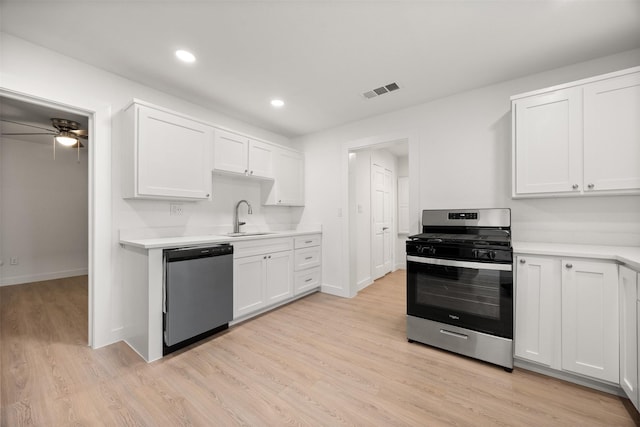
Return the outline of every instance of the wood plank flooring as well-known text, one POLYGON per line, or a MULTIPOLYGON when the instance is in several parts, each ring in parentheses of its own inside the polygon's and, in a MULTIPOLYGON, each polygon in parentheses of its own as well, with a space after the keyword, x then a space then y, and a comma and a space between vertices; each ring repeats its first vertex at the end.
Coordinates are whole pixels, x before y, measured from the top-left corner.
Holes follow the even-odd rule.
POLYGON ((357 425, 362 426, 632 426, 639 420, 628 400, 519 369, 510 374, 500 368, 418 344, 408 344, 405 334, 405 274, 401 270, 384 277, 350 300, 318 293, 236 326, 217 336, 148 365, 123 342, 93 351, 87 347, 87 289, 85 277, 73 278, 0 288, 0 425, 5 426, 278 426, 286 425, 317 426, 357 425))

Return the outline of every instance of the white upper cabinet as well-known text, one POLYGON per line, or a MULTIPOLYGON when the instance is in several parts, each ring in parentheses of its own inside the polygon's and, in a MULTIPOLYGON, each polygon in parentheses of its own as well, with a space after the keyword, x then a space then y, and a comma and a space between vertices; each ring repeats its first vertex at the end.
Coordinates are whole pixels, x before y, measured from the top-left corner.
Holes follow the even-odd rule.
POLYGON ((581 108, 582 94, 579 89, 571 88, 537 96, 525 98, 514 103, 516 138, 515 154, 516 170, 516 194, 577 192, 582 184, 582 166, 581 153, 582 145, 581 108))
POLYGON ((532 197, 613 194, 631 194, 640 192, 640 95, 640 67, 512 97, 513 149, 513 197, 532 197))
POLYGON ((284 148, 276 147, 273 153, 274 165, 274 181, 263 183, 263 196, 265 205, 299 206, 303 206, 305 202, 304 193, 304 157, 302 153, 284 148))
POLYGON ((160 108, 135 100, 124 112, 122 156, 122 172, 123 198, 173 199, 200 200, 209 198, 211 193, 211 148, 213 137, 213 128, 204 124, 160 108))
POLYGON ((215 171, 269 179, 273 178, 273 151, 275 147, 270 144, 252 139, 245 136, 220 129, 216 129, 214 141, 213 168, 215 171))
POLYGON ((640 190, 640 73, 633 74, 586 85, 584 89, 584 160, 585 164, 584 181, 587 187, 585 191, 618 190, 640 190))

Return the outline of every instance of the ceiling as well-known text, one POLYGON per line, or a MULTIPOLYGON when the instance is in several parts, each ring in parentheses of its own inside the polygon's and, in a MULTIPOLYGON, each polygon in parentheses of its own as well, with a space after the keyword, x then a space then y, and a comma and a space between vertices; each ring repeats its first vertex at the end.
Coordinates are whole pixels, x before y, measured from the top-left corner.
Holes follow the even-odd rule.
POLYGON ((210 1, 142 0, 131 2, 110 0, 59 1, 51 0, 1 0, 0 28, 5 32, 244 121, 290 137, 299 136, 483 86, 640 47, 640 0, 552 0, 344 1, 282 1, 262 0, 210 1), (395 81, 401 89, 367 100, 363 93, 395 81), (190 49, 198 60, 187 66, 174 58, 175 49, 190 49), (277 110, 268 104, 275 97, 285 100, 285 106, 277 110))

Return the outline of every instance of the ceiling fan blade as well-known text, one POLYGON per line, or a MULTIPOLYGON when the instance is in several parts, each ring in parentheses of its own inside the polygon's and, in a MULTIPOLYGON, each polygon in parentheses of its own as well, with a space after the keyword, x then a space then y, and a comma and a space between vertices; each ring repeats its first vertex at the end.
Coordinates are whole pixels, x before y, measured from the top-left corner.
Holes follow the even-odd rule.
POLYGON ((79 129, 77 130, 70 130, 71 133, 73 133, 79 137, 84 138, 88 138, 88 132, 87 130, 79 129))
POLYGON ((6 119, 0 119, 0 121, 6 122, 9 123, 18 124, 18 125, 30 127, 43 130, 50 132, 55 132, 55 130, 54 129, 44 128, 42 127, 29 124, 18 122, 6 119))
POLYGON ((15 136, 34 135, 57 135, 57 133, 1 133, 0 135, 5 136, 15 136))

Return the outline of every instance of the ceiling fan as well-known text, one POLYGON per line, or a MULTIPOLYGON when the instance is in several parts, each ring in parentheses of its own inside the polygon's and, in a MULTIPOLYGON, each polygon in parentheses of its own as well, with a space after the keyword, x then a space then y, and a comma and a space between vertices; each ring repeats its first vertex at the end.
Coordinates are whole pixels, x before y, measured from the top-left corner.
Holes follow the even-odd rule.
POLYGON ((46 133, 40 132, 26 132, 2 133, 3 136, 34 135, 52 135, 57 142, 66 146, 75 147, 79 142, 79 148, 84 148, 84 145, 80 141, 80 139, 87 139, 88 135, 87 130, 80 129, 80 123, 71 120, 56 118, 51 119, 53 129, 49 129, 42 127, 5 119, 0 119, 2 121, 19 125, 47 131, 46 133))
POLYGON ((80 124, 72 120, 57 118, 50 118, 53 129, 49 129, 38 126, 0 118, 0 121, 10 123, 41 130, 47 132, 21 132, 1 133, 0 135, 5 136, 40 135, 53 135, 54 157, 55 160, 55 147, 57 142, 64 146, 78 149, 78 157, 79 155, 79 149, 84 147, 80 139, 88 140, 88 131, 80 128, 80 124))

